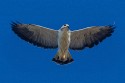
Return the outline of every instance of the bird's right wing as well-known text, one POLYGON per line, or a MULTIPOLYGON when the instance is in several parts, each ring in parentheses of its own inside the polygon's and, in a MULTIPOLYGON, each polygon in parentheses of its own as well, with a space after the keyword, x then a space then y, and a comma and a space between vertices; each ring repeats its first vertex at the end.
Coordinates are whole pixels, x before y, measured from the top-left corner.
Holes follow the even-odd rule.
POLYGON ((12 29, 18 36, 27 41, 31 43, 40 47, 49 48, 57 48, 58 46, 57 38, 58 34, 58 31, 56 30, 54 30, 40 26, 32 24, 28 24, 14 23, 13 21, 12 25, 12 29))
POLYGON ((94 46, 95 45, 96 45, 107 37, 111 36, 111 34, 114 30, 114 26, 93 26, 91 27, 79 30, 71 31, 71 35, 70 44, 69 48, 75 50, 81 50, 85 48, 85 47, 89 47, 90 48, 94 46))

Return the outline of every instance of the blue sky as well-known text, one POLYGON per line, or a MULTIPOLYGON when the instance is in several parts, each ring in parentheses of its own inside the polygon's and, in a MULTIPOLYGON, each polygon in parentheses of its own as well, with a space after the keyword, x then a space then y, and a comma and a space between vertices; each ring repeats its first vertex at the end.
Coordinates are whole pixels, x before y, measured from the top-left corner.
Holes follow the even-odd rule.
POLYGON ((125 83, 125 54, 124 50, 125 42, 125 38, 124 34, 125 30, 124 26, 125 24, 125 0, 1 0, 0 3, 0 83, 125 83), (63 24, 67 23, 70 25, 70 29, 73 30, 84 28, 89 26, 100 25, 107 25, 112 24, 116 21, 116 27, 115 31, 112 36, 106 39, 101 43, 97 46, 90 49, 87 48, 81 51, 76 51, 70 50, 71 54, 75 60, 72 64, 62 66, 58 65, 51 61, 58 49, 47 49, 39 48, 28 43, 24 41, 15 35, 12 31, 10 25, 11 21, 17 21, 24 23, 29 23, 36 24, 55 29, 59 29, 63 24))

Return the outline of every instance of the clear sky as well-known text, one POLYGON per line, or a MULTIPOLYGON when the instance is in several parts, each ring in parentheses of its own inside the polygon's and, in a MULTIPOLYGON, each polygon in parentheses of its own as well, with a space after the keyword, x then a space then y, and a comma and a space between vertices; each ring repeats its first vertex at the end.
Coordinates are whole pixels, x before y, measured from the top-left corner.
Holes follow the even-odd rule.
POLYGON ((125 35, 122 33, 125 33, 125 0, 0 0, 0 83, 125 83, 125 51, 125 35), (11 21, 19 21, 23 23, 37 24, 40 25, 58 30, 63 24, 69 24, 71 30, 74 30, 96 25, 107 25, 111 24, 116 23, 116 27, 115 31, 112 36, 106 39, 101 43, 99 45, 92 48, 91 49, 87 48, 81 51, 76 51, 70 50, 71 54, 74 58, 74 62, 70 64, 61 66, 56 64, 51 61, 58 49, 47 49, 39 48, 28 43, 18 37, 12 31, 10 25, 11 21))

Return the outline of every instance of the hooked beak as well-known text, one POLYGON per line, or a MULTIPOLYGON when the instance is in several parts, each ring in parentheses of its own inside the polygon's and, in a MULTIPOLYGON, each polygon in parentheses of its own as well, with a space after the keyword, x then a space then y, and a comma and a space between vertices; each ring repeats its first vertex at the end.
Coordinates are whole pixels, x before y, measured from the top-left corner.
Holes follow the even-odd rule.
POLYGON ((63 25, 66 26, 69 30, 69 25, 67 24, 63 25))

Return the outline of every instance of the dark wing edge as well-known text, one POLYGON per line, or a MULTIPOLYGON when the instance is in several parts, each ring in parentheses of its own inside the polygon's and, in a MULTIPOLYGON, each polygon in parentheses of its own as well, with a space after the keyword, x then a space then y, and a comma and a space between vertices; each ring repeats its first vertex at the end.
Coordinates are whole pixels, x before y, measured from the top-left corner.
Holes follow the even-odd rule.
POLYGON ((92 48, 94 45, 97 45, 101 42, 106 38, 111 36, 114 31, 114 29, 117 27, 114 25, 109 25, 107 26, 93 26, 89 28, 87 28, 80 30, 72 31, 71 34, 71 39, 69 48, 73 50, 81 50, 85 48, 86 47, 92 48))
POLYGON ((46 48, 57 48, 58 46, 57 38, 58 36, 58 31, 56 30, 54 30, 40 26, 38 26, 34 24, 23 24, 19 22, 12 22, 11 25, 12 31, 13 31, 22 39, 36 46, 46 48))

